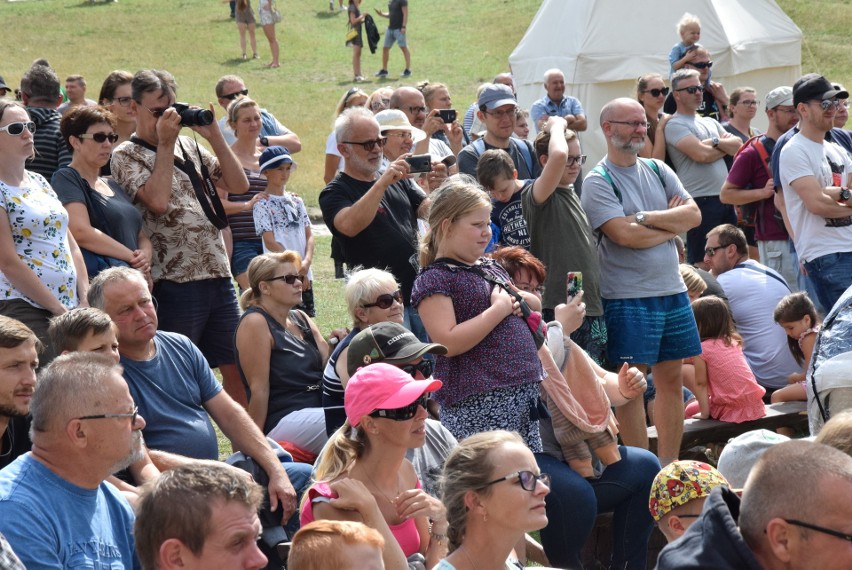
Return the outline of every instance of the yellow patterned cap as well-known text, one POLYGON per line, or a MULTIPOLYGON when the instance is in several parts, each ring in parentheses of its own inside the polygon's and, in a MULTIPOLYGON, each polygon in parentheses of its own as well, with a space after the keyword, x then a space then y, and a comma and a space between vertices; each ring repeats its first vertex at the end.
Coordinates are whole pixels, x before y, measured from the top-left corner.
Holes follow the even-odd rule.
POLYGON ((675 508, 695 499, 709 496, 712 489, 720 485, 729 486, 728 482, 719 471, 706 463, 695 461, 676 461, 663 468, 657 475, 652 484, 649 503, 649 509, 653 518, 657 521, 675 508))

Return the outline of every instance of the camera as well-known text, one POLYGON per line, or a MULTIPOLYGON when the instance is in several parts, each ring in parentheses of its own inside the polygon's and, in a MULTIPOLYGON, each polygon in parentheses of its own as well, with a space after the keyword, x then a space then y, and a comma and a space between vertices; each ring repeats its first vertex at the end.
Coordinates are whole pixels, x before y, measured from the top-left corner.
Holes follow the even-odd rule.
POLYGON ((418 173, 431 172, 432 169, 431 164, 431 156, 427 153, 422 155, 415 155, 404 158, 410 167, 410 173, 418 173))
POLYGON ((457 111, 453 109, 440 109, 438 111, 440 116, 444 123, 451 123, 455 121, 457 117, 457 111))
POLYGON ((196 126, 203 126, 210 125, 214 120, 214 114, 208 110, 199 108, 190 108, 189 104, 177 102, 171 106, 178 112, 181 119, 181 125, 189 127, 196 126))

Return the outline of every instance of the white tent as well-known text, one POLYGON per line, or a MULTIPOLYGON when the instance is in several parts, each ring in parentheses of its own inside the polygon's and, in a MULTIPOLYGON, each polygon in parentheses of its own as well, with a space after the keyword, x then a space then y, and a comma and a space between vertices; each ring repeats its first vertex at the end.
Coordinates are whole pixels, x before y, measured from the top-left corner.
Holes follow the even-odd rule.
MULTIPOLYGON (((635 96, 635 81, 640 75, 651 72, 660 72, 668 82, 669 70, 668 55, 673 45, 680 41, 675 27, 684 12, 694 13, 701 21, 701 44, 709 50, 713 61, 712 78, 724 84, 729 94, 737 86, 753 86, 761 99, 769 90, 781 85, 792 85, 801 74, 800 58, 802 33, 773 0, 544 0, 524 36, 509 58, 520 105, 528 110, 534 101, 544 96, 543 75, 550 68, 560 68, 565 74, 567 94, 578 98, 586 111, 589 128, 581 137, 584 151, 592 165, 606 153, 606 145, 598 125, 599 113, 605 103, 617 97, 635 96)), ((755 127, 765 129, 766 120, 762 106, 754 122, 755 127)))

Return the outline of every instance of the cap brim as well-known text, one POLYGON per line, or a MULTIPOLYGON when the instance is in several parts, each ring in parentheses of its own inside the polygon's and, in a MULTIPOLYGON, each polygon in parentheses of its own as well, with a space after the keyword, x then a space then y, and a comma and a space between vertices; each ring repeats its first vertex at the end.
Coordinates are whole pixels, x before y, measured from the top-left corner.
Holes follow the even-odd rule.
POLYGON ((517 101, 513 98, 507 98, 505 99, 500 99, 496 101, 487 103, 485 105, 487 110, 492 110, 499 107, 506 105, 512 105, 517 106, 517 101))
POLYGON ((404 407, 414 402, 425 393, 429 392, 433 392, 441 388, 443 384, 442 381, 434 379, 428 379, 424 380, 413 380, 407 383, 397 392, 380 403, 376 409, 392 409, 404 407))
POLYGON ((381 362, 397 365, 404 364, 423 356, 428 353, 442 355, 447 354, 448 349, 444 345, 433 343, 422 343, 418 342, 409 344, 401 349, 391 358, 386 358, 381 362))
POLYGON ((396 130, 407 131, 411 133, 415 144, 425 139, 427 135, 426 135, 425 131, 422 130, 413 126, 395 126, 388 125, 380 127, 380 134, 384 135, 385 132, 390 131, 396 130))

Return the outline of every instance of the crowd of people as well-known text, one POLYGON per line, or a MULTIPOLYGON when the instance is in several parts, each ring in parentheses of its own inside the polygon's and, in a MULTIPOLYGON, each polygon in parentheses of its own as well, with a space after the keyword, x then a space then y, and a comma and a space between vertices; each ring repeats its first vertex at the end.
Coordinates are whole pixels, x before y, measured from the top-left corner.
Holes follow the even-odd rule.
MULTIPOLYGON (((0 379, 0 563, 4 568, 106 565, 117 568, 279 567, 425 569, 523 568, 529 559, 554 568, 582 568, 582 550, 600 513, 612 513, 610 567, 647 568, 649 539, 655 524, 670 543, 659 556, 659 568, 850 567, 851 506, 852 482, 850 382, 836 379, 814 404, 820 343, 832 337, 821 321, 852 284, 851 137, 837 118, 849 98, 844 88, 814 73, 765 94, 767 133, 750 126, 760 103, 755 89, 714 83, 698 19, 687 14, 678 26, 682 41, 672 49, 669 83, 659 72, 639 76, 635 95, 607 102, 596 121, 565 90, 564 72, 553 68, 542 76, 545 93, 526 113, 518 106, 510 73, 481 85, 467 114, 456 113, 448 86, 433 82, 366 92, 354 86, 340 98, 325 151, 325 184, 318 203, 331 234, 350 322, 323 332, 313 319, 324 301, 313 296, 314 237, 305 202, 287 188, 302 141, 256 101, 240 76, 225 75, 214 88, 226 116, 218 123, 210 110, 175 105, 178 83, 166 70, 115 71, 105 79, 98 102, 85 99, 85 78, 68 76, 65 107, 56 71, 40 59, 21 78, 21 101, 0 97, 0 379), (717 466, 679 460, 684 421, 693 418, 739 423, 764 417, 767 404, 800 399, 826 423, 815 442, 750 431, 724 447, 717 466), (597 165, 585 165, 581 134, 594 128, 606 138, 607 154, 597 165), (222 464, 214 423, 237 453, 222 464), (657 453, 648 452, 648 425, 657 426, 657 453), (180 135, 187 127, 208 144, 180 135)), ((409 74, 405 1, 392 3, 389 16, 409 74)), ((237 24, 254 38, 250 3, 237 1, 237 24)), ((349 4, 353 28, 363 23, 357 0, 349 4)))

